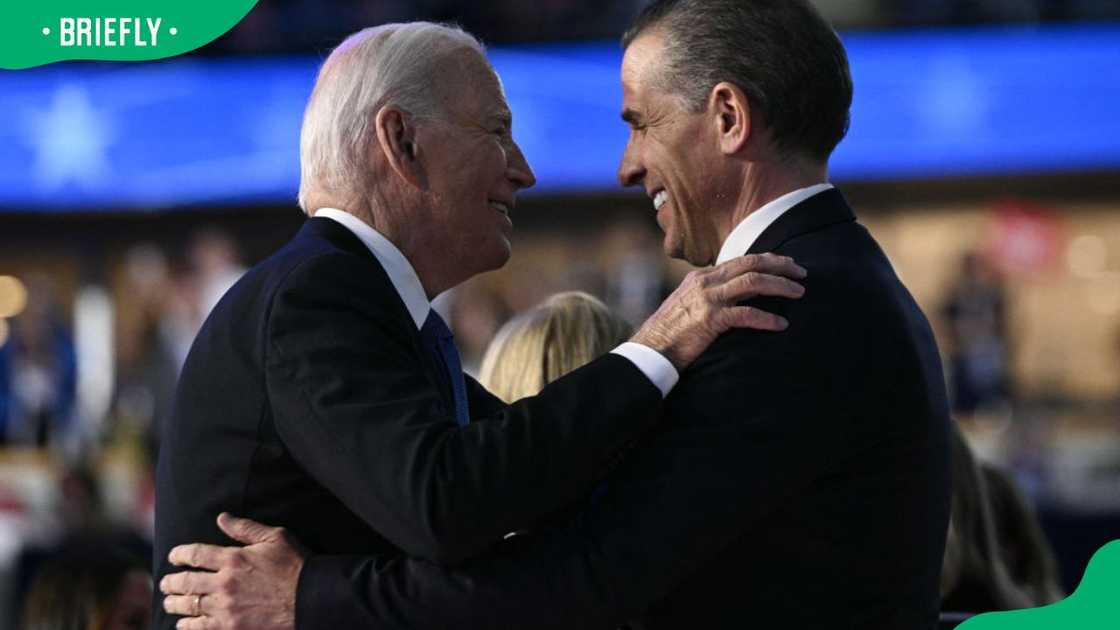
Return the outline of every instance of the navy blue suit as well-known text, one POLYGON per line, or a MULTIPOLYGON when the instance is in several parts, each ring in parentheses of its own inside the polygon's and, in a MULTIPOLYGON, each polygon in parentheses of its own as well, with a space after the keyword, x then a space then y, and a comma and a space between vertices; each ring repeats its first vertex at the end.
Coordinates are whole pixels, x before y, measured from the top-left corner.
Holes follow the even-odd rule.
MULTIPOLYGON (((232 543, 216 527, 215 518, 222 510, 288 528, 315 553, 374 553, 385 563, 408 555, 447 565, 484 553, 509 533, 588 493, 618 459, 619 453, 655 423, 662 405, 662 394, 630 360, 610 354, 546 388, 540 395, 506 406, 467 378, 471 423, 461 428, 455 420, 453 395, 437 358, 423 345, 417 326, 378 261, 358 238, 332 219, 311 218, 287 246, 248 272, 218 303, 193 344, 180 379, 173 416, 167 428, 158 463, 156 505, 155 580, 174 570, 165 559, 172 546, 189 542, 232 543)), ((156 627, 172 628, 176 619, 164 612, 156 595, 156 627)))
POLYGON ((605 494, 564 525, 518 540, 453 569, 414 559, 386 563, 362 555, 310 557, 300 577, 296 615, 298 630, 442 628, 611 629, 630 619, 649 630, 692 628, 838 628, 900 630, 934 628, 939 612, 938 584, 948 518, 950 492, 947 401, 939 356, 928 322, 869 233, 859 224, 839 191, 829 190, 796 205, 766 229, 750 250, 788 255, 810 271, 802 300, 759 299, 751 304, 787 317, 791 326, 782 334, 739 329, 721 336, 685 373, 666 401, 666 420, 636 446, 609 477, 605 494))

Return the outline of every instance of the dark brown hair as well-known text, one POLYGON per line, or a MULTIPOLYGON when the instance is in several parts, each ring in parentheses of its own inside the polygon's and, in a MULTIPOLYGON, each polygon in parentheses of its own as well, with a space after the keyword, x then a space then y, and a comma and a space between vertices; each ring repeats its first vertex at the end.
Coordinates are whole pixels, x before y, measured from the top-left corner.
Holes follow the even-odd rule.
POLYGON ((835 32, 808 0, 657 0, 644 9, 622 39, 626 48, 642 33, 656 28, 666 34, 660 79, 665 89, 682 97, 690 111, 701 111, 712 88, 720 82, 730 82, 744 91, 752 108, 759 109, 780 150, 825 161, 847 132, 853 88, 845 49, 835 32))

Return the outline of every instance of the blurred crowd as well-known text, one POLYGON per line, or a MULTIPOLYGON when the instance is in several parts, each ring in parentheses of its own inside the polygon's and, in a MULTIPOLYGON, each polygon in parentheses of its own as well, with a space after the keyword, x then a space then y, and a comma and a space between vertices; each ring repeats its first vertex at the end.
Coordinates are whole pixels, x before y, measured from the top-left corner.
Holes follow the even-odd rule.
POLYGON ((244 271, 236 243, 225 232, 203 228, 191 237, 179 261, 152 243, 139 243, 123 253, 118 272, 109 287, 89 286, 67 296, 48 273, 0 276, 0 493, 0 628, 15 628, 22 613, 29 628, 144 628, 150 624, 151 586, 149 578, 153 498, 152 477, 162 424, 170 413, 178 371, 206 314, 244 271), (108 357, 91 358, 108 348, 108 357))
MULTIPOLYGON (((456 22, 490 44, 503 44, 597 39, 616 40, 644 5, 644 0, 547 0, 529 3, 512 0, 488 0, 483 2, 460 0, 334 0, 326 3, 312 0, 262 0, 237 27, 202 52, 206 54, 248 54, 326 51, 357 25, 416 20, 456 22)), ((1051 22, 1120 19, 1120 0, 815 0, 815 4, 838 28, 855 29, 990 24, 1027 24, 1051 22)))

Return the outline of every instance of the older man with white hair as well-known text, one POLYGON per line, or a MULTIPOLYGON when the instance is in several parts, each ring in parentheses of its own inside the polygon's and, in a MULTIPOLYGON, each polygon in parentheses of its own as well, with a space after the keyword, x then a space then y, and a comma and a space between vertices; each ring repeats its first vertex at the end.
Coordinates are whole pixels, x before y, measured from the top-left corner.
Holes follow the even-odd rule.
MULTIPOLYGON (((778 331, 786 326, 782 318, 736 303, 754 295, 799 298, 804 271, 786 257, 746 256, 691 275, 628 343, 530 398, 505 406, 462 372, 450 331, 429 303, 435 295, 508 261, 516 193, 535 184, 533 173, 511 135, 511 117, 498 79, 475 38, 455 28, 417 22, 366 29, 345 40, 324 63, 308 105, 302 130, 300 204, 311 217, 289 244, 248 272, 221 300, 195 341, 183 371, 173 418, 166 430, 157 477, 155 576, 171 573, 167 552, 180 543, 228 543, 213 518, 224 510, 285 527, 313 551, 325 554, 372 554, 388 563, 408 555, 447 565, 478 555, 512 532, 588 494, 631 443, 655 425, 663 399, 683 369, 721 333, 735 326, 778 331)), ((157 609, 156 627, 189 627, 207 627, 227 602, 221 594, 190 586, 157 609)), ((290 603, 253 623, 292 623, 294 588, 278 594, 290 603)))
MULTIPOLYGON (((843 43, 808 0, 653 0, 623 39, 622 116, 631 128, 618 173, 623 185, 641 186, 654 203, 666 253, 700 266, 725 262, 745 253, 772 251, 794 257, 809 270, 804 299, 753 301, 787 317, 791 326, 780 336, 747 329, 730 331, 702 353, 664 403, 665 419, 611 471, 604 491, 573 518, 454 568, 421 559, 302 554, 279 529, 244 519, 221 518, 222 528, 247 547, 189 545, 172 551, 172 561, 216 572, 179 574, 160 583, 165 592, 204 594, 213 615, 191 619, 184 627, 292 629, 273 620, 286 609, 297 629, 406 628, 609 630, 631 619, 647 630, 770 628, 890 630, 929 630, 938 624, 938 588, 950 500, 947 399, 937 348, 928 322, 883 253, 827 176, 830 156, 847 131, 853 88, 843 43)), ((182 607, 182 594, 167 601, 182 607)))

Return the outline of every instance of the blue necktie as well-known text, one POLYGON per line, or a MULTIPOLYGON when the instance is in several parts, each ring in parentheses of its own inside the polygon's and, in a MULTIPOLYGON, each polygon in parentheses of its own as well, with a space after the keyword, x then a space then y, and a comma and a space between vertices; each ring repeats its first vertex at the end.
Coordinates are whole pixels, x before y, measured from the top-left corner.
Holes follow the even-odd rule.
POLYGON ((431 309, 420 331, 422 339, 426 347, 436 358, 439 364, 443 366, 453 394, 456 420, 461 427, 469 424, 469 414, 465 383, 462 371, 460 357, 454 342, 453 334, 440 316, 435 310, 431 309))

